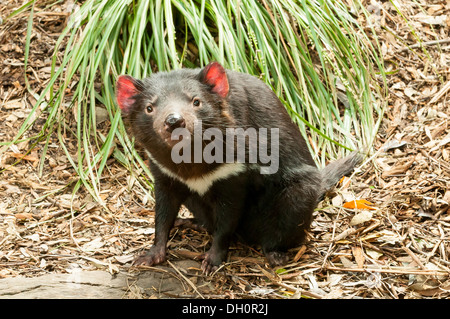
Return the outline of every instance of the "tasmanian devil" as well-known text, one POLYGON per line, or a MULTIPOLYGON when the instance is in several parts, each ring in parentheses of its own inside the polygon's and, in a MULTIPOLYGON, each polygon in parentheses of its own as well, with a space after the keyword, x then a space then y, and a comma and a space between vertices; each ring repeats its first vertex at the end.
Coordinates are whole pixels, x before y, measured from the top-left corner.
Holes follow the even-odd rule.
POLYGON ((151 172, 153 176, 156 205, 155 210, 155 243, 148 251, 136 258, 134 265, 153 265, 165 261, 169 232, 174 225, 188 225, 205 229, 212 234, 211 248, 203 255, 202 269, 206 273, 212 273, 225 260, 231 240, 237 239, 250 244, 259 245, 271 266, 287 263, 287 250, 301 243, 311 222, 313 211, 326 192, 336 184, 342 176, 351 172, 360 160, 360 155, 353 153, 328 165, 322 170, 317 169, 303 137, 280 101, 268 86, 254 76, 224 69, 219 63, 213 62, 201 69, 183 69, 152 74, 149 78, 141 80, 125 75, 119 77, 117 83, 117 101, 123 115, 130 126, 132 134, 148 153, 151 172), (194 215, 193 219, 184 220, 176 219, 181 205, 185 205, 194 215))

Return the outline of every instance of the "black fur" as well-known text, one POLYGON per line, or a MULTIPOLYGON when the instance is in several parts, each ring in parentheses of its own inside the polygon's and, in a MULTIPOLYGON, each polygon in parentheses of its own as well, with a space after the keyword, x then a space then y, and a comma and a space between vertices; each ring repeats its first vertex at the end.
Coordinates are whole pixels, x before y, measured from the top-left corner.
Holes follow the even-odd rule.
MULTIPOLYGON (((131 109, 123 110, 131 126, 132 133, 151 155, 151 169, 155 183, 156 211, 156 231, 154 247, 136 260, 135 264, 153 265, 165 261, 167 237, 175 222, 180 207, 183 203, 195 216, 195 222, 209 231, 214 236, 210 250, 205 253, 202 268, 207 273, 212 272, 225 260, 230 242, 236 233, 239 239, 251 244, 260 245, 272 267, 286 262, 284 251, 299 244, 305 239, 305 232, 310 225, 313 211, 327 189, 331 188, 343 175, 351 172, 360 159, 357 153, 328 166, 322 172, 316 168, 305 141, 276 95, 261 81, 250 75, 226 70, 229 87, 228 95, 224 98, 213 92, 211 84, 205 81, 205 69, 182 69, 167 73, 161 72, 141 81, 133 80, 139 93, 132 97, 135 101, 131 109), (194 118, 202 120, 203 128, 216 127, 225 133, 227 127, 279 128, 279 170, 274 174, 260 174, 261 163, 247 164, 241 172, 216 181, 202 194, 190 189, 182 180, 201 177, 219 168, 224 164, 189 163, 174 164, 170 156, 171 148, 163 139, 159 130, 163 128, 157 119, 159 115, 176 106, 189 123, 194 118), (194 95, 203 102, 199 109, 191 106, 194 95), (145 108, 149 103, 154 107, 154 114, 146 115, 145 108), (173 175, 167 175, 168 169, 173 175)), ((181 222, 177 224, 192 224, 181 222)))

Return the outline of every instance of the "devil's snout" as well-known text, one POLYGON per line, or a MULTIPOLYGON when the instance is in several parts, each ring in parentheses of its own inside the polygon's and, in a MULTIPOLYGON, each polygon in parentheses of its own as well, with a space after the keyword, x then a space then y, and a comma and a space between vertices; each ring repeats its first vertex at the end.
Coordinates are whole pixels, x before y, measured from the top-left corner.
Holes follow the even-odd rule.
POLYGON ((180 114, 176 113, 172 113, 167 116, 164 123, 165 123, 165 130, 169 132, 170 134, 174 129, 179 128, 184 128, 186 125, 186 123, 184 119, 180 114))

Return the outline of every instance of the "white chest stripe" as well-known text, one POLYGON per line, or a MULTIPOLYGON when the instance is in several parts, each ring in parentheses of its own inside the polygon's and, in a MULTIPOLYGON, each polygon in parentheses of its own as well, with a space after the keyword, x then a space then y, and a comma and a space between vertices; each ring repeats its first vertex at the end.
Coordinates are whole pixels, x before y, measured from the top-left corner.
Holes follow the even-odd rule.
POLYGON ((245 170, 245 165, 242 163, 225 163, 223 164, 213 171, 198 178, 184 179, 174 173, 166 167, 154 159, 154 157, 147 151, 146 151, 148 155, 152 160, 159 168, 162 172, 171 177, 183 183, 191 190, 196 192, 200 195, 205 194, 214 183, 219 180, 224 179, 231 176, 236 175, 245 170))

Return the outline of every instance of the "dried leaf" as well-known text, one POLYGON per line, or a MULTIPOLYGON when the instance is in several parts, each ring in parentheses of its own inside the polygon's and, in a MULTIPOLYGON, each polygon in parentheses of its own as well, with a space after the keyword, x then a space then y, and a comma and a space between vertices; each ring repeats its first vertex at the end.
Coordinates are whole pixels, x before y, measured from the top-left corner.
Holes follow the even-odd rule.
POLYGON ((295 256, 293 260, 295 262, 296 262, 302 257, 306 250, 306 245, 303 245, 298 251, 295 256))
POLYGON ((423 23, 433 25, 440 25, 445 26, 446 24, 447 19, 447 15, 434 16, 422 15, 418 15, 413 17, 414 18, 423 23))
POLYGON ((19 220, 29 220, 33 218, 32 214, 30 213, 17 213, 13 215, 19 220))
POLYGON ((378 260, 382 255, 383 257, 383 254, 377 251, 370 249, 366 249, 365 252, 368 256, 375 260, 378 260))
POLYGON ((376 233, 378 237, 377 240, 380 242, 384 242, 392 244, 395 244, 402 241, 402 238, 396 233, 392 231, 388 230, 383 230, 377 233, 376 233))
POLYGON ((338 194, 332 198, 331 201, 332 205, 338 207, 343 205, 343 201, 344 201, 342 196, 339 194, 338 194))
POLYGON ((40 237, 39 234, 36 233, 28 236, 23 237, 29 239, 35 242, 39 242, 40 241, 40 237))
POLYGON ((255 288, 249 291, 249 293, 253 295, 267 295, 273 292, 274 290, 275 289, 265 288, 255 288))
POLYGON ((363 268, 365 261, 365 259, 361 247, 352 247, 352 253, 359 268, 363 268))
POLYGON ((350 235, 356 232, 356 229, 352 228, 349 228, 347 229, 335 237, 334 241, 338 242, 344 239, 350 235))
POLYGON ((342 188, 348 188, 350 186, 351 182, 351 178, 347 177, 348 176, 343 176, 340 181, 339 184, 340 184, 342 188))
POLYGON ((443 197, 443 201, 447 203, 447 205, 450 205, 450 190, 447 190, 444 195, 443 197))
POLYGON ((122 264, 124 264, 133 260, 134 260, 135 256, 132 254, 128 254, 130 255, 114 256, 114 257, 116 260, 122 264))
POLYGON ((404 91, 405 95, 409 96, 408 97, 412 99, 416 99, 420 94, 415 90, 409 87, 406 87, 404 91))
POLYGON ((350 225, 353 226, 361 224, 371 220, 373 215, 371 212, 365 211, 363 211, 354 216, 350 222, 350 225))
POLYGON ((38 161, 39 159, 33 156, 29 155, 22 154, 18 153, 11 152, 7 153, 10 156, 19 159, 21 159, 34 162, 38 161))
POLYGON ((22 102, 19 100, 10 100, 12 101, 8 101, 3 107, 6 109, 15 109, 22 108, 23 106, 22 102))
POLYGON ((396 139, 392 139, 392 140, 386 143, 383 147, 383 151, 386 152, 390 150, 395 148, 399 148, 407 144, 405 141, 401 141, 401 142, 396 139))
POLYGON ((89 251, 97 251, 97 250, 105 245, 105 243, 101 237, 99 237, 87 243, 82 246, 84 250, 89 251))
POLYGON ((342 262, 343 266, 347 268, 354 268, 355 266, 355 265, 352 261, 347 258, 343 256, 341 256, 339 257, 341 262, 342 262))
POLYGON ((394 175, 402 174, 406 172, 411 166, 414 162, 414 159, 412 159, 403 164, 396 165, 392 168, 383 172, 382 175, 383 179, 384 178, 394 175))

